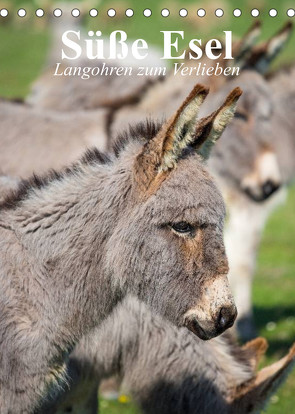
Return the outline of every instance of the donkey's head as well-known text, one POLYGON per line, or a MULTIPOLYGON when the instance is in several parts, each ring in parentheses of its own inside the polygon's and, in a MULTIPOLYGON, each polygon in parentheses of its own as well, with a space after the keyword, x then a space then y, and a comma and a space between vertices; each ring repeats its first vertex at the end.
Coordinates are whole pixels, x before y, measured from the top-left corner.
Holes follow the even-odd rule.
POLYGON ((219 179, 225 181, 225 189, 234 188, 257 202, 264 201, 269 197, 280 187, 282 179, 277 157, 272 145, 271 139, 272 133, 271 129, 273 115, 275 108, 275 101, 271 90, 265 79, 256 71, 245 70, 237 79, 233 79, 223 86, 220 90, 210 97, 204 106, 214 107, 221 101, 222 97, 238 84, 243 90, 243 95, 238 103, 234 118, 226 130, 222 142, 218 143, 214 149, 212 160, 210 160, 210 166, 219 179))
POLYGON ((173 117, 155 132, 148 142, 144 132, 132 131, 138 140, 129 142, 125 148, 125 163, 127 151, 132 154, 130 174, 132 178, 131 205, 127 213, 119 221, 111 241, 112 247, 107 263, 113 270, 114 274, 120 277, 121 288, 124 281, 126 287, 154 309, 180 325, 185 324, 202 339, 208 339, 218 335, 233 324, 237 313, 227 280, 228 266, 223 243, 223 226, 225 209, 222 197, 204 166, 203 160, 207 158, 211 147, 221 134, 233 115, 241 90, 237 88, 231 92, 221 107, 205 118, 197 119, 199 108, 208 92, 204 87, 197 85, 173 117))
POLYGON ((256 23, 235 47, 235 60, 233 65, 241 68, 241 74, 235 79, 230 77, 217 91, 212 102, 206 102, 214 107, 226 93, 238 84, 243 90, 243 95, 238 104, 234 119, 226 131, 222 144, 214 149, 214 161, 211 166, 218 176, 225 179, 228 188, 230 183, 255 201, 261 202, 271 196, 280 186, 282 182, 282 175, 280 170, 276 151, 273 147, 272 132, 272 122, 277 105, 274 93, 264 76, 274 59, 287 43, 293 27, 289 22, 277 33, 265 42, 258 46, 254 46, 260 31, 260 26, 256 23))

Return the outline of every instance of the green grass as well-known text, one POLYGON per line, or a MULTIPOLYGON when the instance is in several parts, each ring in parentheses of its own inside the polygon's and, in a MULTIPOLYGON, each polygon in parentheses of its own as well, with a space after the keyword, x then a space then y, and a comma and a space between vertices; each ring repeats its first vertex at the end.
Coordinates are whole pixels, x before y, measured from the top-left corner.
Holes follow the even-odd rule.
MULTIPOLYGON (((88 17, 86 23, 89 28, 101 29, 105 34, 119 28, 127 31, 130 38, 144 37, 150 44, 161 45, 160 30, 185 30, 186 40, 195 37, 207 38, 218 33, 222 30, 232 30, 237 37, 245 32, 253 19, 249 15, 249 10, 255 6, 262 10, 261 17, 263 21, 263 39, 271 35, 287 20, 285 12, 288 7, 294 7, 289 0, 282 1, 272 0, 262 1, 237 0, 223 1, 226 17, 219 19, 212 16, 212 10, 219 6, 218 1, 192 1, 173 2, 166 0, 152 0, 148 2, 141 0, 110 1, 103 0, 99 6, 99 17, 94 19, 88 17), (209 7, 210 3, 211 11, 205 19, 190 18, 198 7, 209 7), (136 18, 130 19, 121 16, 127 7, 134 8, 136 18), (188 7, 190 19, 179 18, 177 10, 182 7, 188 7), (112 19, 106 17, 105 12, 110 7, 116 7, 119 15, 112 19), (243 13, 240 19, 233 18, 231 12, 233 6, 241 8, 243 13), (172 9, 171 15, 166 19, 160 18, 160 10, 165 7, 172 9), (267 11, 274 6, 280 13, 274 20, 267 15, 267 11), (147 19, 142 16, 142 10, 147 7, 152 8, 153 16, 147 19)), ((255 319, 260 333, 268 339, 270 347, 263 364, 270 363, 284 354, 295 339, 295 291, 294 287, 295 261, 295 188, 290 191, 288 202, 276 211, 267 225, 258 257, 258 266, 254 286, 255 319)), ((49 44, 49 30, 36 25, 36 18, 32 16, 32 1, 14 0, 6 4, 9 9, 11 3, 16 8, 30 4, 29 15, 20 22, 11 11, 7 24, 0 25, 0 96, 13 97, 21 97, 27 95, 31 83, 41 70, 49 44)), ((272 402, 267 410, 268 414, 294 413, 295 397, 295 373, 293 372, 272 402)), ((101 400, 101 414, 138 414, 137 410, 130 400, 124 403, 101 400)), ((277 61, 276 64, 294 59, 294 51, 295 33, 287 48, 277 61)), ((188 45, 183 41, 182 46, 188 45)))
POLYGON ((102 414, 140 414, 140 412, 138 408, 131 402, 133 401, 124 402, 124 403, 117 401, 109 401, 102 399, 100 399, 100 409, 99 413, 102 414))
POLYGON ((29 91, 29 86, 38 75, 42 66, 48 45, 49 36, 46 31, 40 31, 36 29, 32 30, 29 26, 18 27, 0 26, 0 77, 1 81, 0 92, 0 96, 11 97, 24 97, 29 91))
MULTIPOLYGON (((295 306, 294 295, 295 291, 294 287, 295 265, 295 217, 294 213, 295 209, 295 189, 293 188, 289 194, 288 202, 277 211, 271 218, 267 226, 258 258, 258 267, 254 285, 254 296, 255 318, 260 334, 268 339, 270 345, 265 363, 272 362, 284 354, 288 349, 295 339, 295 306), (270 322, 274 322, 273 326, 266 326, 270 322)), ((267 413, 271 414, 290 413, 294 412, 295 394, 294 396, 295 382, 295 374, 293 370, 286 383, 279 391, 274 403, 269 406, 267 413)))

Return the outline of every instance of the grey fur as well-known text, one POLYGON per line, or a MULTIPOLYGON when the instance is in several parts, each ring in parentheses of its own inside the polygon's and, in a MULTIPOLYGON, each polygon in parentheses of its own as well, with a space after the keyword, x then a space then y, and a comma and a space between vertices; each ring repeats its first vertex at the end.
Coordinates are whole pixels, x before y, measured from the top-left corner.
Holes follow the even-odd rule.
POLYGON ((295 109, 295 66, 294 62, 290 67, 284 68, 272 74, 269 80, 270 88, 273 92, 276 103, 276 109, 274 118, 272 124, 272 142, 277 154, 284 182, 284 183, 288 184, 294 180, 295 174, 295 141, 293 120, 293 116, 295 109))
MULTIPOLYGON (((281 166, 286 169, 288 164, 283 161, 278 168, 277 157, 287 146, 282 146, 276 151, 277 144, 271 139, 272 133, 277 128, 271 122, 278 110, 275 97, 267 82, 262 75, 252 70, 245 70, 238 77, 227 82, 223 79, 216 92, 210 94, 202 109, 202 115, 207 114, 220 103, 224 95, 233 87, 239 85, 244 92, 238 104, 237 112, 242 115, 235 118, 224 133, 223 138, 213 149, 209 163, 209 167, 220 187, 226 201, 229 218, 227 229, 226 241, 230 264, 230 279, 237 302, 240 318, 252 319, 252 282, 255 270, 257 250, 266 219, 283 197, 283 191, 265 200, 263 191, 264 185, 270 182, 275 190, 282 185, 281 166), (263 175, 259 169, 260 161, 266 152, 272 155, 274 168, 263 175), (241 228, 245 220, 250 220, 246 228, 241 228), (241 211, 241 216, 236 215, 241 211)), ((172 114, 196 81, 196 77, 174 76, 170 74, 163 81, 150 85, 141 91, 131 88, 133 97, 131 102, 125 92, 130 90, 128 81, 122 90, 120 84, 122 78, 105 78, 97 83, 100 93, 94 93, 94 85, 83 81, 83 88, 78 80, 68 83, 69 79, 46 82, 40 81, 40 89, 45 88, 46 99, 55 99, 55 88, 65 96, 57 98, 61 109, 71 109, 84 106, 80 94, 85 95, 90 108, 102 106, 112 106, 103 112, 105 129, 99 131, 98 146, 107 142, 110 147, 115 135, 130 123, 143 119, 148 115, 159 118, 172 114), (68 101, 66 92, 58 82, 65 82, 70 91, 68 101)), ((76 154, 83 151, 87 143, 80 142, 80 148, 74 147, 74 140, 65 145, 56 151, 54 146, 46 146, 46 156, 40 157, 38 153, 42 150, 38 134, 28 134, 29 140, 22 137, 20 142, 19 127, 4 128, 10 132, 11 142, 15 143, 12 148, 1 138, 0 164, 6 173, 27 176, 36 171, 62 164, 68 163, 72 145, 76 154), (12 151, 16 158, 9 159, 12 151), (24 153, 28 156, 21 162, 24 153)), ((254 335, 253 322, 244 331, 246 338, 254 335)), ((42 101, 37 100, 35 104, 42 105, 42 101)), ((6 122, 9 123, 9 116, 5 116, 6 122)))
MULTIPOLYGON (((115 110, 125 105, 129 104, 136 103, 141 95, 154 81, 146 77, 132 76, 127 83, 124 76, 105 76, 103 75, 98 78, 91 78, 86 80, 76 77, 70 78, 63 76, 53 78, 54 69, 51 68, 39 79, 33 84, 31 93, 27 98, 27 103, 35 106, 53 110, 70 111, 74 111, 78 109, 89 110, 100 108, 108 108, 115 110)), ((84 62, 84 66, 89 66, 89 62, 84 62)), ((97 65, 101 70, 103 64, 97 65)), ((61 66, 59 71, 65 68, 61 66)))
POLYGON ((1 147, 0 156, 0 170, 9 175, 28 178, 33 172, 44 173, 53 168, 59 169, 76 160, 86 148, 95 145, 101 150, 106 150, 106 112, 102 109, 88 112, 78 111, 71 113, 63 113, 55 111, 39 109, 31 106, 6 100, 0 100, 1 147))
MULTIPOLYGON (((0 333, 0 394, 1 414, 32 413, 44 396, 53 392, 65 376, 67 356, 80 338, 104 320, 127 293, 132 293, 177 325, 184 325, 184 315, 189 312, 190 324, 194 315, 202 314, 199 324, 212 336, 222 332, 215 327, 222 307, 234 307, 226 280, 227 264, 222 238, 225 209, 221 196, 197 155, 190 151, 149 196, 140 190, 142 177, 136 175, 138 154, 146 151, 144 135, 131 137, 118 156, 102 165, 99 154, 95 153, 60 174, 53 174, 42 179, 36 178, 22 184, 17 192, 6 198, 0 207, 1 260, 0 333), (171 232, 170 223, 185 221, 201 225, 194 235, 183 238, 171 232)), ((161 129, 160 134, 165 133, 166 126, 161 129)))
POLYGON ((0 203, 2 203, 7 197, 11 192, 17 189, 19 184, 19 179, 4 175, 0 175, 0 203))
MULTIPOLYGON (((215 93, 211 93, 202 110, 202 115, 206 114, 220 103, 220 98, 233 87, 239 85, 244 92, 238 104, 237 116, 226 130, 222 141, 214 147, 209 162, 209 168, 217 180, 226 201, 229 218, 227 229, 226 246, 229 256, 231 273, 230 278, 237 302, 239 317, 250 321, 248 328, 243 322, 243 334, 245 338, 252 337, 255 333, 252 318, 252 285, 256 264, 256 255, 265 223, 270 213, 283 199, 284 192, 275 192, 282 185, 283 179, 277 156, 283 151, 282 146, 278 152, 271 138, 273 127, 272 120, 277 109, 275 98, 266 79, 258 72, 262 61, 264 70, 277 53, 271 53, 265 62, 265 56, 274 41, 281 45, 285 44, 291 28, 287 26, 284 30, 257 49, 251 50, 258 33, 257 27, 250 31, 251 42, 246 41, 246 53, 241 62, 234 62, 245 68, 238 77, 228 80, 222 76, 213 78, 175 75, 171 72, 162 80, 149 85, 136 92, 137 80, 131 82, 125 81, 122 92, 125 99, 121 99, 121 92, 115 97, 120 81, 114 77, 99 81, 92 79, 86 86, 78 79, 69 79, 63 78, 54 85, 46 75, 37 81, 37 93, 33 104, 46 107, 55 94, 65 92, 65 99, 56 99, 62 110, 71 110, 72 106, 67 99, 67 91, 71 90, 70 97, 75 100, 75 108, 84 100, 88 102, 87 108, 106 106, 112 103, 113 108, 110 113, 108 127, 108 139, 112 141, 116 135, 130 123, 149 117, 165 118, 173 113, 193 86, 198 80, 214 89, 215 93), (265 174, 261 171, 265 153, 272 159, 272 166, 265 174), (125 92, 129 84, 134 97, 129 103, 125 92), (254 216, 246 230, 242 228, 243 221, 254 216), (92 94, 95 82, 101 90, 100 94, 92 94), (74 98, 83 95, 83 100, 74 98), (247 233, 243 238, 242 231, 247 233), (270 188, 267 193, 264 188, 270 188), (237 212, 242 212, 239 218, 237 212), (89 85, 91 94, 87 89, 89 85), (118 106, 113 105, 117 102, 118 106)), ((186 61, 185 66, 192 66, 196 63, 186 61)))
MULTIPOLYGON (((264 185, 268 182, 272 184, 274 189, 279 188, 282 183, 277 157, 271 136, 272 132, 272 117, 277 108, 275 98, 267 82, 262 75, 250 70, 245 70, 238 77, 226 82, 214 93, 210 93, 201 110, 201 116, 207 115, 215 106, 220 104, 221 97, 235 86, 239 86, 244 91, 237 105, 237 114, 245 114, 245 118, 236 116, 225 131, 222 138, 213 148, 208 164, 209 169, 213 174, 225 199, 229 218, 226 228, 226 248, 229 257, 230 271, 230 281, 236 301, 239 314, 237 318, 252 318, 252 281, 254 276, 256 264, 256 256, 260 241, 261 234, 270 211, 279 203, 281 198, 280 194, 276 194, 268 199, 263 192, 264 185), (259 167, 265 153, 269 153, 273 160, 273 168, 262 174, 259 167), (236 217, 238 211, 242 212, 240 218, 236 217), (242 223, 247 220, 247 229, 242 223)), ((194 77, 178 79, 171 75, 162 82, 149 89, 138 105, 126 107, 115 113, 112 128, 114 134, 133 119, 140 119, 148 114, 152 115, 164 113, 167 117, 178 104, 186 90, 195 81, 194 77)), ((249 328, 243 329, 244 338, 254 337, 253 320, 249 328)))
POLYGON ((82 340, 71 355, 69 363, 69 374, 72 379, 71 387, 64 389, 55 401, 47 401, 46 407, 42 407, 41 414, 65 414, 70 411, 74 414, 97 414, 97 403, 94 398, 97 393, 97 388, 101 380, 115 374, 119 373, 124 391, 130 392, 144 414, 209 414, 213 413, 228 414, 245 414, 258 413, 282 382, 281 375, 276 376, 276 384, 270 391, 258 392, 254 389, 245 397, 235 397, 243 387, 249 387, 256 379, 256 358, 250 348, 241 348, 234 339, 227 334, 207 342, 202 341, 183 328, 177 328, 149 310, 145 305, 134 298, 129 297, 117 307, 100 328, 95 330, 82 340))
MULTIPOLYGON (((222 413, 228 413, 226 399, 230 393, 231 389, 253 378, 253 370, 245 358, 240 360, 231 354, 231 346, 226 339, 219 338, 204 342, 183 328, 176 328, 156 315, 152 314, 146 306, 133 298, 127 298, 102 325, 100 329, 95 330, 80 342, 70 358, 70 373, 78 371, 84 373, 70 392, 62 396, 58 405, 47 406, 48 414, 64 414, 71 406, 74 414, 95 414, 95 406, 88 411, 75 404, 74 399, 77 391, 92 379, 92 384, 96 383, 96 388, 101 379, 105 378, 118 373, 122 381, 122 386, 125 391, 129 391, 141 406, 145 414, 193 414, 198 413, 207 414, 215 412, 222 413)), ((84 405, 88 401, 89 395, 85 394, 84 399, 84 405)), ((43 407, 41 412, 47 414, 43 407)), ((94 388, 93 384, 90 389, 94 388)))

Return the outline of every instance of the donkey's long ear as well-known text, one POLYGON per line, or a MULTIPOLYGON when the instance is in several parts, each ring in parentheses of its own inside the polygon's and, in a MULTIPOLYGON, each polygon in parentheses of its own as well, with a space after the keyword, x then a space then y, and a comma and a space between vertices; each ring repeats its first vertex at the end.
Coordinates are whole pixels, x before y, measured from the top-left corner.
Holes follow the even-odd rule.
POLYGON ((268 347, 268 344, 265 338, 261 337, 258 337, 246 343, 242 348, 242 349, 246 351, 249 356, 249 361, 254 371, 256 371, 256 370, 261 359, 265 353, 268 347))
POLYGON ((197 116, 201 105, 209 92, 208 88, 198 84, 194 88, 173 117, 167 122, 163 126, 159 132, 154 138, 144 145, 143 149, 136 159, 135 164, 135 172, 136 178, 146 189, 156 177, 174 168, 181 157, 184 150, 194 139, 195 135, 196 127, 198 121, 197 116))
POLYGON ((265 43, 259 46, 254 50, 245 64, 244 68, 251 68, 263 74, 267 72, 272 62, 284 47, 287 43, 292 33, 293 25, 291 22, 287 22, 281 30, 265 43))
POLYGON ((227 125, 233 117, 235 112, 237 102, 242 93, 242 91, 238 86, 229 94, 225 101, 220 107, 219 109, 207 117, 200 120, 196 131, 194 140, 190 145, 195 148, 198 154, 205 160, 209 157, 211 149, 217 140, 219 139, 227 125))
POLYGON ((233 65, 238 66, 243 66, 245 60, 248 56, 253 47, 256 43, 261 33, 261 22, 259 21, 255 21, 254 23, 243 37, 235 46, 233 52, 234 58, 235 56, 233 65))
POLYGON ((192 143, 195 137, 196 127, 198 123, 198 113, 201 105, 209 92, 209 89, 199 84, 198 83, 183 103, 175 115, 164 129, 165 136, 163 141, 162 150, 162 157, 160 167, 160 171, 166 171, 175 167, 185 148, 192 143))
POLYGON ((295 343, 292 347, 287 355, 275 363, 262 369, 252 381, 240 386, 238 390, 236 390, 236 395, 233 396, 233 400, 231 405, 233 413, 255 413, 263 408, 266 404, 271 396, 284 381, 295 363, 295 343))

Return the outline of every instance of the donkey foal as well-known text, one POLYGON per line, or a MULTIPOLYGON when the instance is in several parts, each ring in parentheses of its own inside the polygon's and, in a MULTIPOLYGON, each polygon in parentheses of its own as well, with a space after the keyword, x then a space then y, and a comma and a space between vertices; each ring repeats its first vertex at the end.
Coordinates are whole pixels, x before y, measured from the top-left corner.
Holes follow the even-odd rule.
POLYGON ((1 285, 0 306, 0 414, 32 413, 42 400, 42 396, 50 394, 65 375, 65 359, 81 337, 103 321, 113 309, 128 293, 136 296, 175 324, 187 326, 203 339, 212 338, 234 324, 236 310, 226 276, 228 269, 222 237, 225 208, 220 194, 202 164, 202 159, 207 157, 211 146, 219 137, 232 116, 241 91, 237 88, 230 94, 222 106, 206 118, 197 120, 197 113, 208 92, 204 87, 197 85, 170 121, 158 127, 151 123, 133 129, 115 150, 116 155, 111 158, 104 156, 96 150, 88 152, 78 163, 60 173, 53 172, 43 178, 35 177, 22 183, 17 191, 6 198, 0 205, 0 281, 1 285))
MULTIPOLYGON (((273 92, 263 75, 269 68, 270 64, 287 43, 292 31, 292 25, 289 21, 281 30, 261 45, 254 46, 261 32, 260 22, 256 22, 239 42, 234 45, 234 66, 239 66, 241 73, 236 80, 225 76, 202 77, 201 81, 219 93, 210 96, 224 96, 228 88, 232 89, 237 82, 244 91, 243 99, 240 101, 236 116, 220 145, 216 146, 210 160, 209 170, 213 172, 219 180, 229 213, 229 217, 225 241, 231 271, 229 277, 239 312, 239 327, 244 338, 255 337, 255 332, 252 314, 252 282, 255 270, 256 256, 263 228, 270 213, 284 199, 285 189, 278 191, 284 181, 284 171, 292 166, 292 156, 288 146, 281 145, 281 140, 269 140, 273 130, 281 129, 282 123, 276 119, 277 110, 273 92), (280 156, 283 161, 278 163, 280 156)), ((67 111, 79 108, 108 108, 108 126, 105 132, 109 134, 109 142, 116 136, 116 131, 120 130, 128 124, 145 118, 148 113, 158 117, 171 115, 196 82, 196 76, 185 77, 171 71, 159 82, 138 81, 130 78, 129 82, 122 78, 91 79, 85 83, 78 79, 61 77, 52 82, 52 77, 46 74, 37 81, 28 102, 44 108, 56 108, 67 111)), ((184 65, 192 67, 196 63, 188 59, 184 65)), ((210 111, 216 107, 216 100, 208 106, 210 111)), ((226 65, 222 55, 216 63, 226 65)))
MULTIPOLYGON (((244 93, 238 104, 234 119, 226 130, 222 140, 214 147, 208 166, 210 172, 214 174, 226 203, 228 214, 225 242, 230 268, 229 278, 237 306, 240 332, 244 338, 256 336, 252 316, 252 282, 255 270, 256 256, 263 228, 271 211, 284 200, 285 190, 278 191, 283 182, 282 168, 278 159, 284 150, 289 156, 282 157, 282 163, 290 167, 288 160, 293 159, 290 145, 283 146, 277 138, 278 128, 283 134, 282 127, 287 124, 278 121, 278 112, 283 112, 284 104, 279 109, 277 103, 278 99, 274 96, 274 90, 263 76, 270 64, 287 42, 292 31, 292 25, 288 24, 271 38, 261 45, 253 47, 261 30, 256 23, 235 48, 235 60, 232 64, 240 67, 241 73, 236 77, 202 77, 202 82, 208 83, 213 91, 200 110, 204 113, 210 112, 229 91, 238 85, 243 89, 244 93), (273 131, 277 132, 272 140, 273 131)), ((136 105, 126 105, 114 113, 110 131, 114 134, 132 120, 145 118, 146 114, 168 115, 174 111, 186 92, 195 81, 195 77, 174 76, 172 71, 160 82, 154 84, 143 94, 136 105)), ((195 64, 189 61, 185 65, 195 64)), ((282 94, 286 97, 285 88, 282 94)))

